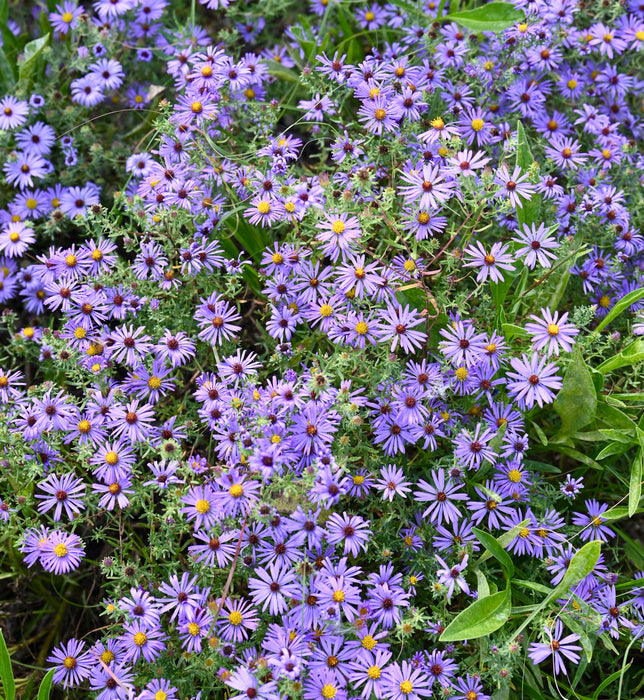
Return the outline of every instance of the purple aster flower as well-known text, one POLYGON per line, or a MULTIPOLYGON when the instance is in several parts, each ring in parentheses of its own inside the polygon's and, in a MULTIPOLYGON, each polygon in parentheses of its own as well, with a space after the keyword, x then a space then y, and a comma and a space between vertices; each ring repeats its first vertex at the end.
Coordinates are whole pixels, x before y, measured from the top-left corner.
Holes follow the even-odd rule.
POLYGON ((494 243, 488 253, 480 241, 476 241, 475 244, 468 246, 464 255, 470 259, 463 266, 480 268, 476 280, 480 284, 485 282, 489 276, 492 282, 500 283, 504 281, 502 270, 512 271, 515 269, 513 264, 514 259, 507 245, 500 242, 494 243))
POLYGON ((312 549, 321 544, 325 531, 318 523, 319 518, 321 513, 321 509, 304 511, 300 505, 296 510, 286 521, 287 526, 291 535, 291 541, 295 546, 299 547, 306 543, 307 548, 312 549))
POLYGON ((84 11, 84 7, 78 7, 76 3, 70 0, 66 0, 61 4, 56 5, 55 12, 50 12, 49 19, 53 29, 58 33, 63 35, 78 25, 80 17, 84 11))
POLYGON ((303 694, 304 700, 347 700, 347 693, 345 689, 346 682, 343 677, 337 677, 331 669, 325 668, 320 671, 307 677, 303 684, 303 694))
POLYGON ((216 526, 222 516, 219 506, 218 496, 215 492, 210 484, 193 486, 189 491, 187 495, 182 498, 182 503, 187 504, 180 511, 186 515, 188 521, 194 521, 193 526, 194 530, 208 529, 216 526))
POLYGON ((128 507, 130 503, 129 496, 133 496, 134 490, 130 488, 132 484, 130 476, 124 476, 106 484, 92 484, 92 490, 103 494, 98 503, 98 508, 104 508, 111 511, 116 507, 123 509, 128 507))
POLYGON ((272 680, 263 684, 254 677, 246 667, 241 666, 235 670, 229 678, 225 681, 228 686, 240 692, 235 695, 231 695, 231 699, 238 698, 253 698, 257 700, 280 700, 281 696, 277 687, 277 681, 272 680))
POLYGON ((170 363, 173 368, 181 366, 189 361, 194 357, 195 351, 195 343, 183 332, 172 333, 170 330, 166 329, 163 336, 158 342, 154 348, 154 352, 159 359, 170 363))
POLYGON ((32 228, 27 226, 21 222, 12 222, 3 227, 0 233, 0 251, 9 257, 22 257, 29 247, 36 239, 32 228))
POLYGON ((463 322, 459 320, 440 330, 440 335, 447 340, 439 342, 439 347, 443 355, 456 366, 464 365, 470 367, 478 362, 484 354, 485 350, 486 338, 485 334, 476 334, 473 324, 463 322))
POLYGON ((145 332, 145 327, 141 326, 134 330, 133 326, 125 325, 116 329, 110 334, 109 339, 112 343, 109 346, 109 358, 116 362, 123 362, 129 366, 134 367, 140 365, 153 346, 152 340, 145 332))
POLYGON ((151 433, 151 424, 155 417, 154 408, 146 403, 139 405, 139 400, 135 399, 122 406, 118 405, 114 407, 111 413, 111 421, 110 425, 114 437, 128 439, 130 443, 143 442, 149 438, 151 433))
POLYGON ((492 464, 495 460, 496 455, 494 451, 488 444, 496 435, 496 431, 489 428, 482 428, 483 424, 478 423, 475 428, 473 435, 467 430, 462 430, 455 439, 455 448, 454 453, 459 465, 468 469, 479 469, 484 459, 492 464))
POLYGON ((341 610, 348 621, 352 621, 357 617, 359 608, 361 604, 360 590, 341 574, 334 577, 330 577, 326 580, 320 579, 316 581, 316 589, 315 595, 319 604, 322 609, 334 608, 338 608, 338 617, 341 610))
POLYGON ((575 498, 580 492, 583 487, 583 477, 576 478, 569 474, 566 477, 566 481, 560 485, 560 491, 571 500, 575 498))
POLYGON ((54 665, 55 670, 53 678, 53 682, 61 686, 65 689, 78 686, 90 676, 93 664, 89 652, 84 650, 85 646, 84 642, 72 638, 66 643, 55 647, 51 655, 47 658, 47 662, 54 665))
POLYGON ((136 457, 132 450, 124 443, 120 439, 109 443, 101 444, 95 452, 90 458, 90 464, 95 465, 94 473, 97 478, 109 483, 117 481, 121 478, 128 476, 136 461, 136 457))
POLYGON ((137 279, 143 280, 149 277, 156 280, 160 280, 163 276, 164 270, 168 264, 168 260, 162 248, 156 242, 142 242, 140 252, 136 257, 131 269, 134 273, 137 279))
POLYGON ((409 607, 409 594, 404 591, 400 586, 391 586, 387 583, 376 584, 370 589, 368 593, 371 610, 371 616, 373 620, 380 624, 383 629, 390 629, 401 622, 402 616, 402 608, 409 607))
POLYGON ((343 261, 349 253, 353 252, 353 242, 361 237, 361 232, 359 223, 356 217, 350 217, 346 213, 326 214, 326 221, 319 222, 317 227, 320 232, 315 238, 323 244, 321 251, 323 255, 327 256, 334 262, 341 258, 343 261))
POLYGON ((196 608, 201 607, 204 601, 204 596, 199 590, 196 584, 198 578, 196 575, 191 578, 189 573, 183 572, 180 581, 176 575, 171 575, 168 582, 163 582, 158 589, 157 602, 162 606, 160 610, 161 613, 173 610, 170 620, 174 620, 177 615, 182 615, 186 613, 188 608, 196 608), (158 596, 162 594, 170 597, 162 598, 158 596))
POLYGON ((86 486, 82 479, 76 478, 74 474, 70 473, 60 476, 53 474, 49 475, 45 481, 39 483, 37 487, 46 493, 36 494, 36 498, 42 501, 37 508, 41 514, 55 508, 53 516, 54 521, 60 521, 63 509, 70 520, 74 520, 74 515, 81 512, 86 507, 82 499, 86 486))
POLYGON ((183 616, 179 617, 178 631, 181 642, 181 646, 189 653, 201 651, 203 639, 207 637, 212 626, 212 615, 206 608, 188 608, 183 616))
POLYGON ((567 323, 568 313, 561 314, 561 318, 556 310, 553 314, 548 308, 541 309, 543 318, 533 315, 529 316, 535 323, 526 323, 525 329, 532 337, 533 349, 537 351, 546 348, 548 356, 553 355, 559 355, 560 348, 570 353, 575 342, 574 338, 580 331, 571 324, 567 323))
POLYGON ((104 100, 105 96, 95 75, 89 74, 85 76, 71 81, 71 88, 72 102, 75 102, 85 107, 94 107, 104 100))
POLYGON ((95 663, 89 680, 91 690, 100 692, 96 697, 102 700, 129 700, 135 694, 135 687, 133 681, 133 672, 128 668, 121 664, 113 664, 107 669, 100 665, 95 663))
POLYGON ((461 590, 469 595, 470 591, 469 587, 463 576, 463 572, 467 566, 468 560, 467 553, 459 563, 450 568, 443 559, 437 555, 435 556, 439 563, 443 568, 437 570, 438 582, 448 587, 447 594, 447 600, 449 601, 453 595, 456 584, 461 590))
POLYGON ((556 375, 557 368, 556 364, 547 364, 547 358, 539 358, 535 351, 530 359, 524 354, 520 358, 512 358, 510 363, 514 371, 508 371, 507 376, 507 389, 509 394, 516 399, 520 407, 530 409, 537 403, 541 408, 544 404, 551 403, 555 397, 554 390, 561 389, 562 381, 560 377, 556 375))
POLYGON ((501 186, 497 196, 500 197, 508 198, 513 208, 522 208, 524 199, 529 201, 535 190, 534 186, 527 181, 529 174, 521 174, 521 168, 516 166, 511 176, 504 165, 497 170, 494 182, 501 186))
POLYGON ((575 664, 579 662, 580 656, 577 652, 582 651, 582 646, 573 643, 581 639, 577 634, 570 634, 563 638, 563 624, 561 620, 557 618, 552 629, 548 624, 544 625, 544 631, 548 642, 532 643, 528 650, 528 654, 534 665, 539 664, 551 657, 553 662, 554 671, 556 675, 560 673, 567 675, 567 670, 564 661, 564 657, 575 664))
POLYGON ((607 504, 601 504, 595 499, 585 500, 585 505, 587 510, 587 514, 577 512, 573 513, 573 517, 572 521, 574 525, 584 528, 579 534, 581 541, 598 539, 606 542, 611 538, 615 537, 615 532, 604 524, 608 520, 601 515, 608 510, 607 504))
POLYGON ((29 108, 27 102, 19 100, 12 96, 5 96, 0 102, 0 130, 9 130, 22 126, 26 123, 29 112, 29 108))
POLYGON ((262 611, 268 609, 271 615, 280 615, 288 609, 286 598, 301 599, 301 587, 294 572, 290 570, 288 566, 283 567, 279 564, 275 563, 269 566, 268 570, 262 567, 256 567, 248 583, 253 601, 256 606, 263 602, 262 611))
POLYGON ((456 687, 452 686, 451 691, 457 693, 450 696, 452 700, 490 700, 490 696, 484 693, 482 684, 480 678, 476 675, 472 676, 468 673, 465 678, 455 678, 456 687))
POLYGON ((177 688, 171 685, 171 682, 162 678, 155 678, 148 683, 138 696, 136 696, 136 700, 179 700, 177 688))
POLYGON ((218 622, 218 627, 219 635, 226 641, 237 643, 243 642, 247 640, 250 632, 254 631, 257 627, 258 623, 258 618, 256 609, 245 599, 235 599, 227 598, 220 612, 220 618, 218 622))
POLYGON ((402 117, 402 111, 395 101, 391 100, 386 95, 380 94, 374 98, 363 102, 358 112, 359 120, 368 131, 379 136, 384 132, 395 131, 398 127, 398 123, 402 117))
POLYGON ((117 60, 104 58, 89 66, 89 75, 95 76, 95 79, 101 90, 116 90, 122 85, 125 74, 121 65, 117 60))
POLYGON ((147 627, 154 627, 158 625, 160 621, 160 607, 153 597, 149 592, 139 588, 131 587, 130 592, 130 598, 122 597, 118 603, 118 608, 125 611, 130 620, 137 620, 147 627))
POLYGON ((515 250, 515 257, 518 258, 525 256, 524 264, 528 269, 533 270, 538 262, 544 268, 551 268, 551 260, 556 259, 556 255, 550 251, 559 248, 560 244, 553 238, 549 234, 548 228, 542 223, 537 228, 534 223, 522 225, 522 229, 516 233, 513 240, 522 246, 515 250))
POLYGON ((424 668, 418 668, 407 661, 402 661, 402 664, 395 662, 388 667, 388 687, 386 691, 386 697, 390 700, 419 700, 424 697, 428 697, 432 695, 431 687, 434 679, 429 676, 424 668))
POLYGON ((445 479, 445 470, 431 470, 433 485, 420 478, 417 485, 419 489, 414 495, 414 501, 430 504, 422 514, 423 519, 429 516, 431 523, 439 524, 444 521, 449 522, 456 526, 462 516, 457 507, 451 501, 467 499, 467 494, 459 491, 459 486, 445 479))
POLYGON ((261 363, 257 362, 255 353, 248 351, 239 350, 235 355, 226 358, 216 366, 220 377, 224 380, 229 379, 237 386, 241 381, 257 373, 257 369, 261 367, 261 363))
POLYGON ((216 536, 204 531, 198 531, 193 534, 194 538, 203 544, 190 545, 188 548, 189 555, 194 558, 194 561, 203 563, 208 566, 215 568, 224 568, 233 560, 236 550, 236 545, 237 537, 234 532, 229 532, 216 536))
POLYGON ((41 550, 40 561, 45 571, 52 572, 59 575, 68 573, 78 567, 84 554, 84 546, 82 540, 77 535, 57 530, 53 530, 43 545, 41 550))
POLYGON ((3 168, 8 183, 16 186, 23 190, 28 187, 33 188, 34 186, 33 178, 40 178, 48 174, 46 162, 42 156, 36 152, 32 151, 31 152, 19 153, 15 159, 8 160, 4 163, 3 168))
MULTIPOLYGON (((160 360, 153 360, 151 373, 142 365, 131 371, 122 385, 123 389, 129 392, 136 392, 136 395, 142 400, 147 400, 151 403, 157 403, 161 397, 166 395, 174 386, 174 380, 168 377, 170 370, 162 365, 160 360)), ((118 420, 117 413, 113 413, 114 420, 118 420)))
POLYGON ((160 627, 154 626, 150 627, 143 624, 139 621, 123 624, 122 644, 125 650, 125 659, 134 663, 142 657, 149 663, 151 663, 160 656, 162 652, 166 647, 164 642, 165 636, 160 627))
POLYGON ((391 340, 390 352, 394 352, 399 342, 402 350, 406 352, 413 352, 416 348, 420 348, 427 337, 425 332, 411 329, 424 322, 423 318, 419 317, 416 311, 410 311, 409 305, 403 306, 395 306, 388 304, 383 316, 378 322, 378 334, 381 341, 387 342, 391 340))
POLYGON ((392 502, 396 494, 404 499, 410 490, 408 487, 413 483, 405 481, 405 476, 403 470, 392 464, 380 469, 381 479, 376 482, 376 486, 382 491, 382 499, 392 502))
POLYGON ((368 528, 370 521, 363 520, 360 516, 354 515, 349 515, 345 512, 341 516, 337 513, 333 513, 326 524, 327 536, 327 541, 331 544, 337 544, 344 541, 344 554, 351 552, 354 557, 358 556, 360 549, 366 552, 368 545, 368 541, 372 533, 368 528))
POLYGON ((430 211, 437 209, 451 198, 455 185, 454 181, 446 178, 446 173, 441 172, 439 166, 419 163, 416 168, 403 173, 402 180, 409 185, 399 188, 400 193, 404 196, 406 202, 415 202, 420 209, 430 211))

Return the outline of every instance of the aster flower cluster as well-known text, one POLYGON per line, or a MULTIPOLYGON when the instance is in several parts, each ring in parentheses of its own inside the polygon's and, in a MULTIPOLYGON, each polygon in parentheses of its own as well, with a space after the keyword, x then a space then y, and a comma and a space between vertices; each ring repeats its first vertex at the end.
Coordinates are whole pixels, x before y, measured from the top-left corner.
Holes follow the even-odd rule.
MULTIPOLYGON (((644 598, 637 543, 615 520, 638 513, 642 476, 641 418, 632 406, 644 380, 643 295, 641 68, 644 51, 644 9, 633 1, 624 8, 582 8, 570 1, 514 0, 487 32, 466 18, 446 22, 447 3, 363 4, 311 1, 299 19, 286 10, 278 42, 270 35, 273 7, 205 0, 189 9, 171 0, 99 0, 90 7, 66 0, 35 11, 52 29, 52 46, 35 50, 33 75, 13 81, 0 101, 0 146, 5 153, 0 199, 0 300, 4 307, 0 364, 0 519, 25 581, 55 582, 91 574, 100 582, 92 636, 63 632, 47 659, 57 685, 101 699, 177 700, 225 693, 231 697, 316 700, 512 697, 522 682, 579 687, 587 663, 622 668, 612 651, 639 641, 644 629, 644 598), (507 618, 493 629, 481 604, 507 591, 507 618)), ((10 25, 11 34, 23 39, 34 22, 25 16, 10 25)))

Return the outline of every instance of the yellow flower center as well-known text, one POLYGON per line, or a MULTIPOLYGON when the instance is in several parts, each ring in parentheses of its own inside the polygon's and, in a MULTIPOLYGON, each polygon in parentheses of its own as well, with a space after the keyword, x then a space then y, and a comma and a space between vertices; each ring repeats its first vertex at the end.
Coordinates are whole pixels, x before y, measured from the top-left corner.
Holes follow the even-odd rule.
POLYGON ((598 516, 594 516, 596 517, 593 517, 591 522, 593 526, 598 527, 602 524, 603 520, 598 516))
POLYGON ((277 252, 272 255, 272 262, 277 265, 281 264, 283 261, 283 255, 278 252, 277 252))
POLYGON ((113 451, 108 451, 105 456, 105 462, 110 465, 114 465, 118 463, 119 459, 117 454, 113 451))
POLYGON ((403 266, 406 271, 409 272, 414 271, 412 270, 416 269, 416 265, 415 261, 414 261, 410 259, 406 260, 403 266))
POLYGON ((333 222, 332 227, 331 227, 334 234, 338 235, 342 234, 345 230, 346 227, 344 222, 340 220, 337 220, 333 222))
POLYGON ((524 33, 526 32, 528 28, 528 24, 526 23, 522 23, 518 26, 518 30, 522 33, 524 33))
POLYGON ((246 98, 249 100, 251 100, 255 98, 255 91, 251 88, 247 88, 244 93, 246 98))
POLYGON ((25 327, 23 330, 23 335, 28 338, 32 338, 33 337, 35 332, 33 327, 25 327))
POLYGON ((578 83, 578 81, 574 79, 570 79, 567 83, 567 87, 572 90, 573 89, 575 89, 578 83))
POLYGON ((202 103, 198 101, 194 101, 191 105, 191 111, 196 114, 202 113, 203 107, 202 103))
POLYGON ((353 478, 353 483, 356 485, 362 485, 364 482, 364 476, 360 475, 355 475, 353 478))
POLYGON ((365 19, 369 22, 373 21, 375 17, 374 13, 370 11, 369 11, 365 13, 365 19))
POLYGON ((522 528, 519 533, 519 535, 520 537, 525 539, 526 538, 529 536, 530 532, 528 528, 522 528))
POLYGON ((471 121, 471 125, 472 129, 476 132, 479 132, 484 126, 484 122, 482 119, 476 118, 471 121))
POLYGON ((602 157, 606 160, 608 160, 610 159, 612 155, 610 150, 608 149, 603 149, 601 155, 602 153, 602 157))
POLYGON ((334 601, 339 603, 344 602, 345 598, 345 594, 343 590, 338 590, 334 592, 332 597, 334 601))
POLYGON ((234 498, 239 498, 243 495, 244 491, 242 485, 240 484, 233 484, 229 489, 229 491, 230 495, 234 498))
POLYGON ((63 543, 58 543, 54 548, 53 550, 56 556, 60 558, 61 558, 67 555, 68 551, 66 545, 63 543))
POLYGON ((455 370, 455 374, 456 378, 460 381, 464 381, 467 377, 468 375, 468 371, 466 367, 460 367, 455 370))
POLYGON ((443 129, 445 125, 444 121, 441 117, 437 117, 431 121, 431 125, 435 130, 439 131, 443 129))
POLYGON ((286 202, 284 206, 286 210, 288 213, 292 213, 293 212, 295 208, 295 204, 293 202, 289 201, 287 202, 286 202))
POLYGON ((465 698, 467 700, 476 700, 478 699, 478 695, 475 691, 471 690, 466 693, 465 698))
POLYGON ((196 501, 195 507, 198 513, 203 514, 209 512, 211 507, 209 501, 204 499, 200 499, 196 501))
POLYGON ((91 254, 92 259, 96 262, 97 262, 103 259, 103 253, 102 251, 98 249, 94 249, 91 254))
POLYGON ((603 295, 599 300, 599 305, 603 308, 608 308, 610 305, 610 301, 611 303, 610 297, 606 295, 603 295))
POLYGON ((550 336, 557 336, 559 333, 559 329, 558 325, 554 324, 549 324, 547 328, 547 331, 550 336))
POLYGON ((167 698, 167 694, 162 690, 160 690, 155 693, 154 700, 166 700, 167 698))
POLYGON ((516 469, 515 469, 508 471, 508 476, 510 481, 514 483, 517 483, 521 481, 522 477, 522 475, 520 471, 516 469))
POLYGON ((368 651, 372 651, 377 645, 377 641, 371 635, 367 635, 362 638, 362 647, 368 650, 368 651))
POLYGON ((484 261, 486 265, 490 266, 494 264, 495 262, 495 258, 492 254, 488 254, 484 257, 484 261))
POLYGON ((77 428, 80 433, 85 434, 89 433, 91 429, 91 423, 87 420, 81 420, 78 424, 77 428))
POLYGON ((33 198, 28 198, 25 203, 28 209, 32 210, 36 208, 37 206, 37 201, 33 198))
POLYGON ((419 212, 417 216, 417 222, 423 225, 428 223, 430 219, 430 215, 426 212, 419 212))
POLYGON ((375 665, 373 665, 367 670, 367 674, 369 678, 375 680, 381 677, 381 671, 379 667, 375 665))
POLYGON ((74 669, 77 665, 77 662, 75 658, 71 656, 68 656, 64 659, 63 664, 66 669, 70 670, 74 669))
POLYGON ((368 331, 368 326, 365 322, 361 321, 356 324, 355 329, 356 333, 359 335, 365 335, 368 331))
POLYGON ((138 632, 134 634, 133 640, 134 644, 140 647, 142 647, 147 641, 147 635, 142 632, 138 632))
POLYGON ((410 576, 409 581, 411 585, 415 585, 418 581, 417 577, 413 576, 410 576))
POLYGON ((73 18, 73 14, 69 12, 66 12, 62 14, 61 19, 64 23, 71 23, 73 18))
POLYGON ((271 206, 270 208, 270 203, 265 201, 260 201, 257 206, 258 212, 263 215, 267 214, 270 212, 271 206))
POLYGON ((103 662, 107 664, 111 663, 114 659, 115 657, 114 653, 110 650, 105 650, 100 654, 100 658, 103 662))
POLYGON ((639 41, 644 41, 644 30, 638 30, 635 35, 636 39, 639 41))
POLYGON ((320 315, 325 318, 330 316, 333 312, 333 310, 331 306, 327 304, 323 304, 320 308, 320 315))
POLYGON ((86 336, 87 332, 85 328, 78 326, 74 331, 74 335, 76 339, 84 339, 86 336))
POLYGON ((402 681, 399 685, 400 690, 403 694, 408 695, 413 691, 413 686, 411 682, 412 681, 406 680, 402 681))
POLYGON ((212 76, 213 72, 212 68, 207 65, 203 67, 202 66, 201 73, 202 76, 207 78, 212 76))
POLYGON ((199 634, 200 630, 200 626, 196 623, 195 622, 191 622, 188 626, 188 631, 191 636, 195 637, 199 634))
POLYGON ((386 117, 386 113, 385 109, 381 108, 377 108, 374 112, 374 118, 379 121, 383 121, 386 117))
POLYGON ((149 388, 153 389, 157 389, 160 388, 161 384, 162 384, 161 379, 155 376, 151 376, 148 380, 147 384, 149 388))
POLYGON ((77 260, 76 256, 72 254, 68 254, 65 258, 65 263, 67 267, 73 267, 77 264, 77 260))
POLYGON ((238 611, 231 611, 228 617, 229 621, 232 625, 237 626, 241 624, 243 619, 242 614, 238 611))
POLYGON ((335 686, 329 683, 323 685, 321 690, 323 698, 327 700, 331 700, 336 697, 337 690, 335 686))
POLYGON ((489 71, 491 71, 494 67, 494 63, 490 61, 486 61, 483 66, 484 70, 489 71))

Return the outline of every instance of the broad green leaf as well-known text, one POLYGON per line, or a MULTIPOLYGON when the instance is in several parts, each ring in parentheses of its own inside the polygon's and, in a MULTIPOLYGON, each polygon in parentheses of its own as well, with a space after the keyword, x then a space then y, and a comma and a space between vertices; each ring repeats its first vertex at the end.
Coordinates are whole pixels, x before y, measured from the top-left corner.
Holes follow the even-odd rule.
POLYGON ((637 427, 636 423, 625 413, 619 409, 601 400, 597 407, 597 418, 617 430, 624 430, 635 431, 637 427))
POLYGON ((541 427, 534 421, 530 421, 536 433, 539 440, 543 446, 547 446, 549 441, 547 437, 541 427))
POLYGON ((635 290, 628 293, 617 302, 606 316, 598 325, 595 330, 597 333, 601 331, 619 315, 633 304, 644 298, 644 287, 643 289, 635 290))
POLYGON ((561 581, 552 592, 548 599, 554 599, 566 593, 570 587, 576 584, 592 572, 598 560, 601 553, 601 540, 594 540, 582 546, 574 555, 561 581))
POLYGON ((472 528, 472 531, 485 548, 502 566, 508 578, 512 578, 514 574, 514 565, 512 559, 506 551, 492 535, 477 528, 472 528))
POLYGON ((0 679, 1 679, 4 692, 4 700, 14 700, 15 696, 15 684, 10 657, 3 634, 0 628, 0 679))
POLYGON ((504 336, 506 340, 510 340, 514 337, 527 337, 527 333, 523 327, 508 323, 504 323, 502 326, 502 331, 504 336))
POLYGON ((440 636, 439 641, 450 642, 479 638, 488 635, 502 627, 509 618, 511 611, 511 590, 509 584, 505 590, 478 600, 459 614, 447 627, 440 636))
MULTIPOLYGON (((497 542, 502 550, 514 540, 518 534, 530 521, 530 519, 526 519, 519 523, 509 531, 504 533, 496 539, 497 542)), ((487 550, 481 554, 481 555, 473 565, 474 569, 480 567, 480 564, 490 558, 493 555, 487 550)), ((491 496, 499 501, 503 500, 495 494, 491 496)), ((487 488, 483 490, 487 492, 487 488)))
POLYGON ((570 457, 587 466, 602 472, 604 468, 595 460, 584 453, 580 451, 559 443, 554 444, 554 441, 551 441, 551 447, 557 451, 570 457))
POLYGON ((477 580, 477 584, 478 598, 481 599, 490 595, 490 590, 489 585, 485 576, 478 568, 474 572, 476 576, 477 580))
POLYGON ((55 669, 51 669, 44 677, 40 685, 38 693, 37 700, 49 700, 52 685, 53 677, 55 669))
POLYGON ((517 585, 549 595, 552 589, 544 585, 534 582, 526 580, 512 579, 512 584, 517 585))
POLYGON ((628 513, 629 517, 633 516, 637 510, 640 501, 642 489, 643 457, 642 449, 640 449, 632 463, 630 474, 628 513))
POLYGON ((268 66, 268 73, 280 79, 290 82, 298 82, 299 79, 295 71, 286 67, 277 61, 264 59, 264 63, 268 66))
POLYGON ((625 366, 633 365, 644 360, 644 340, 639 339, 632 343, 621 352, 610 358, 598 366, 597 370, 603 374, 607 373, 625 366))
POLYGON ((545 463, 527 459, 524 459, 524 464, 538 471, 543 471, 547 473, 557 474, 561 473, 561 469, 553 465, 547 464, 545 463))
POLYGON ((565 372, 562 386, 553 405, 554 410, 558 413, 561 419, 561 426, 557 438, 570 436, 589 423, 594 419, 597 406, 597 396, 591 374, 582 357, 580 347, 576 345, 573 351, 572 360, 565 372))
POLYGON ((619 393, 611 394, 608 398, 617 400, 621 402, 644 402, 644 392, 636 392, 632 393, 619 393))
POLYGON ((598 462, 606 458, 611 456, 623 454, 627 452, 631 449, 631 444, 626 444, 622 442, 617 442, 617 441, 609 444, 597 455, 596 459, 598 462))
POLYGON ((510 4, 503 2, 492 2, 481 7, 460 12, 451 13, 441 18, 441 21, 454 22, 464 26, 470 30, 476 32, 500 32, 524 20, 524 15, 510 4))
POLYGON ((49 42, 50 34, 47 34, 26 44, 24 48, 23 57, 22 61, 19 66, 18 75, 18 89, 25 93, 29 91, 37 68, 39 59, 49 42))

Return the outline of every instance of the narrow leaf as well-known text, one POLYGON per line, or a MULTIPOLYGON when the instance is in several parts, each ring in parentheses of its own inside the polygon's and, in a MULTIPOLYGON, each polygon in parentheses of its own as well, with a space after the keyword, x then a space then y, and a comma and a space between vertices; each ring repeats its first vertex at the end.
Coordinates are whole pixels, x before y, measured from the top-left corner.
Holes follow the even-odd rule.
POLYGON ((511 611, 511 592, 509 584, 505 590, 478 600, 465 610, 460 613, 456 617, 441 634, 439 641, 450 642, 479 638, 488 635, 502 627, 509 618, 511 611))
POLYGON ((597 333, 601 331, 618 316, 625 310, 633 304, 644 298, 644 288, 632 291, 627 294, 618 301, 602 321, 598 325, 595 330, 597 333))
POLYGON ((44 677, 40 685, 38 693, 37 700, 49 700, 55 669, 51 669, 44 677))
POLYGON ((0 677, 4 691, 4 700, 14 700, 15 696, 15 684, 10 657, 3 634, 0 628, 0 677))
POLYGON ((49 42, 50 34, 47 34, 26 44, 24 48, 23 58, 18 71, 18 85, 19 89, 25 92, 29 91, 37 67, 38 61, 49 42))
POLYGON ((631 517, 636 513, 641 496, 642 490, 643 454, 642 449, 640 449, 637 454, 631 466, 629 490, 628 513, 629 517, 631 517))
POLYGON ((472 531, 488 552, 502 565, 508 578, 512 578, 514 574, 514 567, 512 559, 505 550, 492 535, 477 528, 472 528, 472 531))
POLYGON ((454 22, 462 25, 475 32, 481 32, 485 31, 496 32, 500 32, 524 20, 523 14, 514 8, 511 4, 503 2, 492 2, 478 8, 449 14, 441 18, 441 21, 454 22))
POLYGON ((601 540, 594 540, 583 545, 574 555, 561 581, 553 591, 548 599, 554 599, 567 592, 569 588, 577 583, 593 571, 601 553, 601 540))
POLYGON ((597 370, 603 374, 607 373, 625 366, 632 365, 644 360, 644 340, 637 340, 629 345, 620 353, 610 358, 598 366, 597 370))

